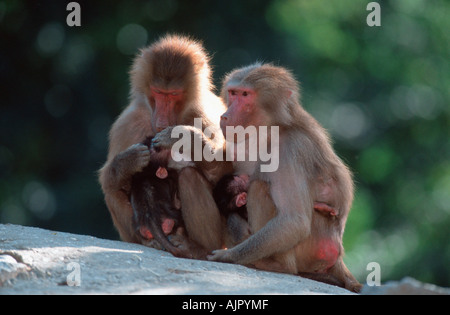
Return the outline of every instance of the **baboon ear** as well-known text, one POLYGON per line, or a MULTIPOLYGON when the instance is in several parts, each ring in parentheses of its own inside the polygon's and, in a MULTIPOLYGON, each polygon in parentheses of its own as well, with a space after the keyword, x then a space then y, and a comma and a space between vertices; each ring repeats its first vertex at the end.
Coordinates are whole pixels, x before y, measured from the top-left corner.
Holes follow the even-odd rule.
POLYGON ((247 193, 245 192, 241 192, 243 193, 238 194, 236 198, 236 205, 237 207, 241 207, 245 205, 246 205, 247 201, 247 193))
POLYGON ((293 92, 294 91, 289 90, 285 90, 284 95, 285 93, 286 98, 290 98, 292 96, 293 92))

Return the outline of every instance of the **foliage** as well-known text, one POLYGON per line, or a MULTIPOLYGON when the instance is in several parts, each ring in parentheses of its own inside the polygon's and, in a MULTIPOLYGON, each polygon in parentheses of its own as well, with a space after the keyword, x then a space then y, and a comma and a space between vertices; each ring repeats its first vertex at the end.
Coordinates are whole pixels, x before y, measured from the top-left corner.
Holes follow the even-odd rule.
POLYGON ((213 56, 215 83, 219 85, 224 74, 234 68, 259 60, 290 67, 302 84, 304 106, 331 132, 337 151, 354 172, 358 190, 345 234, 346 262, 361 281, 365 281, 367 264, 372 261, 380 263, 383 281, 409 276, 443 285, 450 285, 450 247, 448 241, 450 202, 450 32, 450 5, 447 1, 403 0, 379 1, 382 9, 381 27, 369 27, 366 23, 368 1, 349 0, 331 1, 320 0, 208 1, 153 0, 149 1, 78 1, 82 9, 82 27, 67 27, 67 1, 0 1, 0 92, 1 98, 0 134, 0 222, 23 224, 117 239, 95 175, 106 158, 108 129, 127 102, 129 65, 138 49, 167 32, 190 34, 202 40, 213 56))

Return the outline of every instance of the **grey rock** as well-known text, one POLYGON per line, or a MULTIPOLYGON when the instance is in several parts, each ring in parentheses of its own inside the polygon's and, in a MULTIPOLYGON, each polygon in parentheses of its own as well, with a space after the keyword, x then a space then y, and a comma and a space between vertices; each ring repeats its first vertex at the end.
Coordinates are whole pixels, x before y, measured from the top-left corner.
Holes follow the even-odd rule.
POLYGON ((323 294, 347 295, 352 293, 343 289, 296 276, 256 270, 239 265, 175 258, 169 253, 140 245, 96 238, 91 236, 79 235, 8 224, 0 226, 0 277, 0 294, 176 294, 180 295, 191 294, 323 294))
POLYGON ((0 255, 0 286, 2 285, 11 279, 13 279, 18 275, 25 272, 29 271, 29 268, 24 264, 20 263, 12 256, 6 252, 4 254, 0 255))

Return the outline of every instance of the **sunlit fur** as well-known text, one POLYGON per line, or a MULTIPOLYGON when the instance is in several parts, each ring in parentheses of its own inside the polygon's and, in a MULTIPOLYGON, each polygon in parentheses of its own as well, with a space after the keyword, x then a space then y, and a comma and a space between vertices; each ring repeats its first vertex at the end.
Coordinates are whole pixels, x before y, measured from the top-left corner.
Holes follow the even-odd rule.
POLYGON ((149 82, 156 86, 166 89, 174 89, 185 88, 193 96, 197 96, 198 93, 206 90, 210 91, 212 87, 211 80, 211 71, 209 65, 209 57, 203 47, 200 43, 188 37, 172 35, 168 35, 146 48, 142 49, 137 57, 130 72, 132 89, 131 90, 132 96, 138 94, 149 95, 149 82))
MULTIPOLYGON (((259 193, 252 192, 254 185, 250 186, 247 204, 249 223, 259 222, 251 228, 255 233, 244 242, 227 251, 217 251, 213 259, 241 263, 251 263, 261 259, 275 258, 281 254, 294 253, 297 258, 294 262, 290 260, 285 267, 288 272, 325 272, 335 277, 351 290, 359 290, 360 286, 345 266, 342 259, 343 252, 342 241, 345 224, 353 199, 353 181, 350 171, 334 152, 328 134, 312 116, 304 110, 299 101, 300 95, 299 85, 292 73, 284 68, 268 64, 258 63, 233 71, 225 77, 221 94, 222 98, 228 103, 228 90, 237 87, 253 89, 256 93, 256 109, 250 114, 260 120, 250 124, 261 126, 280 126, 280 167, 275 173, 261 173, 256 166, 251 176, 253 182, 261 180, 269 184, 270 192, 269 201, 262 202, 265 198, 259 193), (338 256, 333 267, 324 268, 324 263, 314 258, 324 239, 335 245, 338 256), (338 210, 339 215, 333 218, 322 216, 313 210, 314 201, 326 203, 338 210), (273 203, 276 209, 276 216, 261 225, 260 217, 264 212, 273 213, 273 203), (258 111, 264 112, 263 116, 258 111)), ((239 169, 240 162, 235 162, 234 166, 239 169)))
MULTIPOLYGON (((135 164, 143 160, 135 150, 130 150, 131 146, 141 142, 147 137, 155 135, 151 124, 153 114, 150 86, 166 89, 184 89, 186 96, 183 104, 176 109, 176 124, 193 125, 195 118, 202 118, 204 127, 209 126, 215 133, 214 141, 224 141, 219 126, 220 114, 224 112, 225 108, 220 98, 212 93, 211 72, 208 62, 209 58, 201 43, 187 37, 175 35, 167 35, 139 52, 134 61, 130 74, 131 83, 130 102, 114 123, 109 134, 109 150, 106 164, 99 170, 99 179, 105 196, 105 200, 116 228, 124 241, 137 242, 132 226, 132 210, 128 198, 131 176, 140 169, 135 164)), ((190 237, 206 248, 212 249, 220 247, 220 216, 213 217, 215 205, 210 192, 209 184, 195 179, 201 175, 192 170, 180 174, 180 182, 187 187, 182 187, 183 193, 180 197, 183 211, 183 217, 190 237), (204 223, 209 211, 213 213, 211 220, 204 223), (206 233, 203 228, 209 229, 206 233)))

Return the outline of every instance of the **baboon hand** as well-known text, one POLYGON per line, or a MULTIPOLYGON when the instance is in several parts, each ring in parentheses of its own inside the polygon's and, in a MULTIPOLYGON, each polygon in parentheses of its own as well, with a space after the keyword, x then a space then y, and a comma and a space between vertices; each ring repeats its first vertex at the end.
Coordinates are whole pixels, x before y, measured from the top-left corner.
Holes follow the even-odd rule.
POLYGON ((211 255, 208 255, 207 258, 208 260, 213 261, 223 262, 234 263, 234 260, 232 256, 232 250, 214 250, 211 255))
POLYGON ((129 165, 129 169, 132 174, 143 171, 141 170, 148 165, 150 161, 150 150, 146 145, 138 143, 140 144, 135 144, 129 147, 128 149, 121 153, 120 159, 125 163, 129 165))
POLYGON ((171 149, 174 144, 180 139, 176 138, 172 138, 172 132, 174 128, 175 127, 169 127, 156 134, 152 141, 152 149, 153 149, 158 152, 159 151, 163 149, 171 149))

